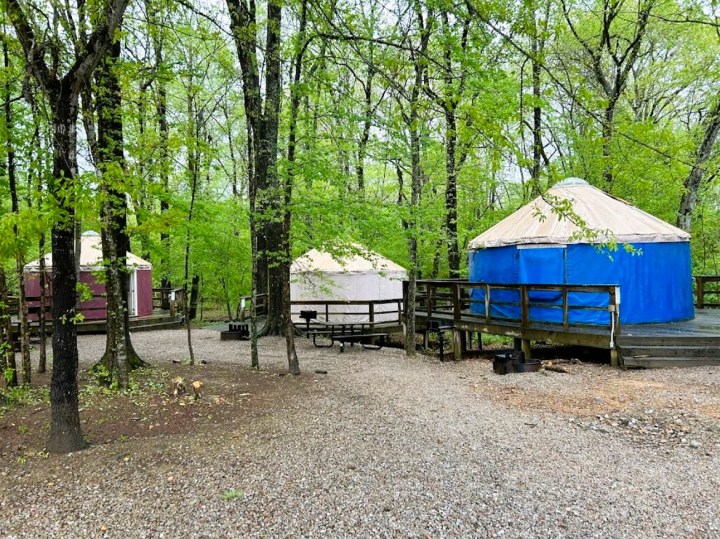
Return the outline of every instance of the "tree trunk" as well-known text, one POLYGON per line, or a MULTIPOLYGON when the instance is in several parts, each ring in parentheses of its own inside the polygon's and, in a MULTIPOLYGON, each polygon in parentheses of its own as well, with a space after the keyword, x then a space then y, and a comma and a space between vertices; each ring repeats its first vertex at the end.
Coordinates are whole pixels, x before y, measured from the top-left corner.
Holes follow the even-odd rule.
POLYGON ((460 255, 458 241, 457 210, 457 172, 456 159, 457 129, 454 105, 448 105, 445 110, 446 124, 445 144, 446 148, 446 159, 445 224, 447 239, 449 278, 458 278, 460 274, 460 255))
POLYGON ((614 130, 615 101, 611 101, 604 112, 602 123, 602 176, 605 190, 610 194, 612 191, 614 179, 612 157, 612 146, 614 130))
POLYGON ((76 171, 76 144, 77 98, 72 96, 69 83, 61 84, 56 95, 51 96, 55 106, 53 122, 54 140, 53 173, 51 192, 55 193, 58 208, 66 218, 52 226, 53 278, 53 335, 53 364, 51 386, 51 424, 47 448, 49 452, 66 453, 87 447, 82 435, 78 406, 78 356, 76 319, 77 311, 74 202, 72 196, 76 171))
POLYGON ((38 373, 45 373, 47 368, 47 336, 46 309, 48 304, 47 291, 47 271, 45 263, 45 246, 46 238, 44 233, 42 233, 39 242, 39 266, 40 274, 39 278, 40 294, 39 334, 40 335, 38 373))
POLYGON ((689 233, 691 232, 692 220, 692 215, 697 204, 698 195, 706 172, 705 166, 713 154, 713 147, 720 133, 720 99, 719 99, 705 120, 703 138, 696 153, 695 162, 684 184, 684 191, 681 200, 677 220, 677 226, 689 233))
POLYGON ((79 95, 119 28, 129 0, 111 0, 81 52, 77 50, 71 68, 63 78, 59 80, 55 65, 51 70, 45 62, 47 39, 37 39, 18 0, 8 0, 4 5, 24 52, 27 66, 43 89, 52 112, 53 146, 53 174, 49 182, 49 192, 55 197, 57 219, 52 228, 53 276, 53 365, 51 385, 51 423, 47 449, 52 452, 70 452, 87 446, 81 434, 78 404, 78 364, 77 335, 75 323, 77 299, 76 286, 76 266, 74 254, 75 202, 73 198, 77 171, 77 146, 76 129, 79 95))
POLYGON ((251 210, 254 214, 256 256, 254 262, 256 269, 253 278, 256 293, 266 293, 268 313, 262 335, 278 335, 284 333, 282 292, 284 273, 281 268, 283 253, 283 214, 281 191, 277 170, 277 149, 281 92, 281 77, 280 46, 282 15, 282 4, 273 0, 268 0, 265 51, 265 98, 263 102, 257 59, 257 25, 254 1, 248 4, 240 0, 227 0, 231 21, 231 25, 243 78, 243 93, 249 133, 252 137, 253 161, 252 183, 249 187, 251 210))
MULTIPOLYGON (((17 224, 13 224, 13 231, 15 242, 14 249, 15 253, 16 275, 18 282, 18 314, 20 325, 20 332, 19 336, 21 353, 22 379, 23 385, 31 385, 32 370, 30 356, 28 310, 26 299, 23 271, 24 264, 21 246, 19 229, 17 224)), ((12 133, 13 123, 11 100, 11 81, 8 77, 5 86, 5 98, 4 105, 5 117, 7 165, 7 172, 11 203, 11 209, 14 215, 19 215, 19 208, 16 177, 15 154, 13 137, 12 133)), ((7 41, 3 40, 4 67, 9 71, 10 66, 7 41)))
POLYGON ((8 387, 14 387, 18 385, 17 370, 15 360, 15 354, 13 332, 10 313, 9 312, 9 301, 7 288, 6 275, 3 267, 0 264, 0 319, 2 323, 2 332, 5 337, 5 347, 0 347, 0 353, 2 357, 0 360, 0 365, 2 368, 2 376, 8 387))
POLYGON ((96 161, 103 199, 102 210, 102 238, 103 258, 109 262, 105 272, 107 304, 106 314, 106 350, 99 364, 103 365, 109 377, 108 383, 118 382, 119 389, 127 389, 129 371, 147 365, 133 349, 129 328, 129 307, 128 303, 129 277, 125 260, 130 247, 127 232, 127 199, 125 195, 125 169, 121 87, 115 71, 121 52, 121 44, 118 40, 108 48, 108 53, 97 70, 97 144, 96 161))
POLYGON ((199 299, 200 279, 200 275, 194 275, 191 280, 190 301, 189 310, 189 314, 190 320, 195 320, 197 317, 197 308, 199 299))

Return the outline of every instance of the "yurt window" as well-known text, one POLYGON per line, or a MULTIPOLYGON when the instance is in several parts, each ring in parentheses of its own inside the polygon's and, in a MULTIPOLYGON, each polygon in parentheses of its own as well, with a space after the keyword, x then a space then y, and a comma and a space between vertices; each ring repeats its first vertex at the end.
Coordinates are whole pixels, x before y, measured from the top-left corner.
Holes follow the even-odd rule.
POLYGON ((565 272, 565 256, 566 250, 564 245, 532 244, 534 245, 521 245, 517 246, 518 260, 518 271, 519 283, 526 284, 562 284, 566 283, 565 272))

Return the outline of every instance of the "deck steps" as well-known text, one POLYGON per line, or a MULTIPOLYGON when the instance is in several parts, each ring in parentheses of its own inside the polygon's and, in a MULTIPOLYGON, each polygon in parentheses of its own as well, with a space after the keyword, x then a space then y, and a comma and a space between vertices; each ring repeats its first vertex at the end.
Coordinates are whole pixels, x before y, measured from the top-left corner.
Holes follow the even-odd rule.
POLYGON ((620 336, 617 341, 619 353, 625 367, 641 367, 648 368, 701 366, 720 365, 720 336, 620 336))

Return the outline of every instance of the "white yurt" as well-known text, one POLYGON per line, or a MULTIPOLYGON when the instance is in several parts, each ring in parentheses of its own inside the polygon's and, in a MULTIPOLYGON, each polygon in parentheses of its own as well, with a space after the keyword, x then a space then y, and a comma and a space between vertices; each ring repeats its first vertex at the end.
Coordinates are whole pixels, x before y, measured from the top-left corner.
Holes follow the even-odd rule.
POLYGON ((301 310, 316 310, 320 321, 326 319, 326 305, 302 304, 301 301, 340 302, 369 302, 363 305, 335 304, 327 306, 327 316, 330 322, 360 323, 369 321, 368 303, 385 300, 396 300, 385 303, 374 303, 374 322, 391 322, 399 320, 399 308, 402 298, 402 283, 408 276, 404 268, 386 258, 359 245, 354 245, 349 249, 343 250, 341 254, 332 254, 321 250, 313 249, 294 260, 291 266, 291 293, 293 320, 300 322, 299 314, 301 310))

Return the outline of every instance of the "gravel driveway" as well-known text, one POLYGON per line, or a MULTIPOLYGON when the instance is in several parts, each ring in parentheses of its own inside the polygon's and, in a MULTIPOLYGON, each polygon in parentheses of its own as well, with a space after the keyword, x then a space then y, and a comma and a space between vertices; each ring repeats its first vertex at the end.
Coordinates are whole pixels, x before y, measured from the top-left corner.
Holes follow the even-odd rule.
MULTIPOLYGON (((0 537, 169 537, 574 537, 581 538, 720 537, 720 401, 720 368, 655 371, 621 371, 598 365, 576 365, 568 375, 548 372, 495 376, 487 359, 445 363, 426 357, 407 358, 401 350, 319 349, 303 339, 297 342, 305 385, 290 376, 280 377, 287 390, 265 413, 238 419, 231 428, 186 437, 171 436, 100 445, 69 456, 54 456, 3 472, 0 478, 0 537), (596 413, 625 399, 639 410, 637 417, 596 413), (594 411, 576 415, 573 403, 594 411)), ((135 334, 137 350, 153 363, 162 365, 186 356, 184 334, 175 330, 135 334)), ((248 342, 221 341, 215 330, 195 331, 197 360, 248 365, 248 342)), ((261 362, 265 368, 284 365, 284 339, 270 338, 261 340, 261 362)), ((81 361, 87 363, 103 350, 103 337, 81 337, 81 361)))

